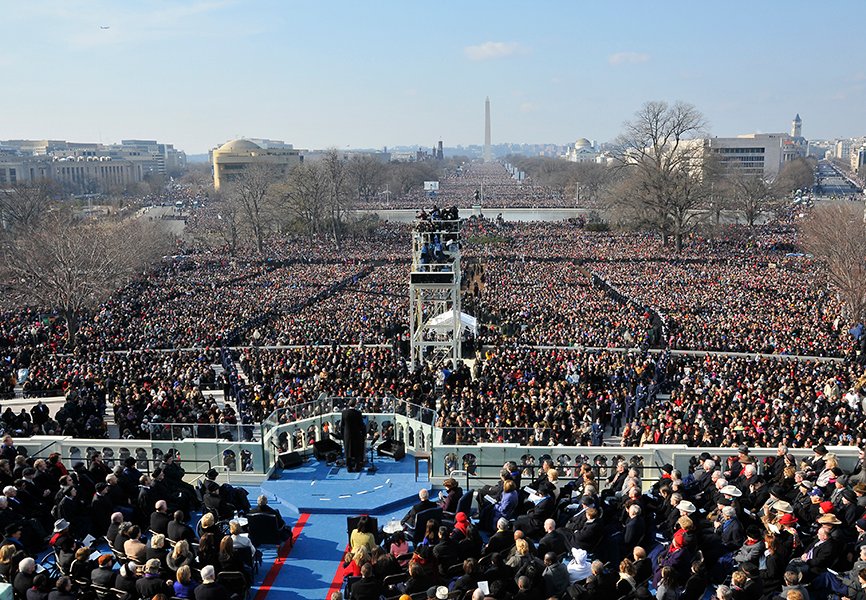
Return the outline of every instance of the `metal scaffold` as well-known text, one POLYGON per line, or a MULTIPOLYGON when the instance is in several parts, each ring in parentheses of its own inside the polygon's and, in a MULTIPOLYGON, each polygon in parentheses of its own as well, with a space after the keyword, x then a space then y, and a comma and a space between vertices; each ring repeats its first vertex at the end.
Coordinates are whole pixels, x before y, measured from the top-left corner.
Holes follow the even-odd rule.
POLYGON ((452 359, 450 365, 456 365, 461 356, 461 307, 460 303, 461 269, 459 234, 460 227, 459 220, 424 219, 416 222, 412 237, 412 263, 409 286, 410 306, 410 331, 411 365, 413 369, 427 363, 437 367, 452 359))

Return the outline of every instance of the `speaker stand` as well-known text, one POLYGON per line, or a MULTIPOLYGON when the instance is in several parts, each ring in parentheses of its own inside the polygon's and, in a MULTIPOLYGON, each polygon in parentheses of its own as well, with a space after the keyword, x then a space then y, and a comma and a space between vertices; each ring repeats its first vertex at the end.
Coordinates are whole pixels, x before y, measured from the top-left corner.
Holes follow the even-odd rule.
POLYGON ((374 456, 375 456, 374 451, 375 443, 371 441, 370 448, 370 465, 367 469, 367 474, 375 474, 378 470, 376 466, 375 467, 374 456))

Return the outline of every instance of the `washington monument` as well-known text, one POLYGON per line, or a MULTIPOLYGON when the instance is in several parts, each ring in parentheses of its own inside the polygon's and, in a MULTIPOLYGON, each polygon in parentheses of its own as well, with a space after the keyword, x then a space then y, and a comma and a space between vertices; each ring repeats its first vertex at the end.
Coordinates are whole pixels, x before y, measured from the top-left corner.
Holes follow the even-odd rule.
POLYGON ((492 162, 491 136, 490 109, 490 101, 488 96, 485 101, 485 130, 484 139, 483 158, 484 162, 492 162))

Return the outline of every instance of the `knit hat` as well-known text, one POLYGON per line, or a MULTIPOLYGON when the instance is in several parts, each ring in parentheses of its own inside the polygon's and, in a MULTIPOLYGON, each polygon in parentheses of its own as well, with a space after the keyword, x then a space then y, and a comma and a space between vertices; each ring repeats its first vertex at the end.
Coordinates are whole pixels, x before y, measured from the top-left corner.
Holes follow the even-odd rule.
POLYGON ((832 502, 828 501, 824 501, 819 504, 819 506, 820 510, 824 513, 832 513, 834 509, 834 506, 832 502))

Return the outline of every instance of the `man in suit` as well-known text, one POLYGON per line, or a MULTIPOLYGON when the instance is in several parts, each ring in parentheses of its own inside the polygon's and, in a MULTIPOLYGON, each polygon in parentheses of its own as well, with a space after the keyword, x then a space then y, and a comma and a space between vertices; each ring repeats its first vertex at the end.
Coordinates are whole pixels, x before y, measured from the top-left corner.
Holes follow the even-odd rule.
POLYGON ((257 500, 257 505, 250 511, 249 515, 260 514, 266 514, 273 515, 276 519, 277 526, 280 534, 280 539, 284 542, 292 537, 292 529, 287 526, 279 511, 269 506, 267 497, 263 495, 260 495, 257 500))
POLYGON ((554 519, 547 519, 544 523, 544 528, 545 534, 538 543, 537 554, 542 559, 548 552, 552 552, 558 556, 568 551, 569 547, 568 541, 563 533, 556 529, 556 523, 554 519))
POLYGON ((210 565, 205 565, 201 570, 202 584, 196 587, 194 591, 194 596, 195 600, 224 600, 230 597, 228 589, 215 581, 215 571, 214 567, 210 565))
POLYGON ((27 590, 32 586, 36 568, 36 563, 34 559, 30 557, 26 557, 19 562, 19 572, 14 576, 13 583, 13 587, 16 598, 25 598, 27 594, 27 590))
POLYGON ((116 576, 114 569, 114 558, 112 554, 101 554, 97 560, 97 566, 91 572, 91 583, 107 588, 113 587, 116 576))
POLYGON ((806 549, 801 559, 809 568, 810 572, 816 575, 821 573, 832 566, 836 559, 836 548, 831 538, 830 534, 825 527, 819 527, 816 541, 806 549))
POLYGON ((539 493, 542 497, 526 514, 517 518, 515 527, 525 532, 529 536, 535 536, 543 530, 544 522, 554 514, 556 507, 554 495, 555 489, 553 485, 548 482, 544 482, 539 488, 539 493))
POLYGON ((363 420, 363 415, 356 407, 356 400, 350 400, 348 408, 342 411, 341 417, 345 459, 348 472, 356 472, 362 469, 364 462, 364 456, 366 427, 363 420))
POLYGON ((412 507, 406 514, 400 522, 404 525, 415 525, 415 519, 418 513, 436 507, 436 503, 429 500, 429 492, 426 488, 419 491, 419 502, 412 506, 412 507))
POLYGON ((439 566, 440 573, 443 577, 447 577, 449 568, 461 562, 459 552, 458 543, 450 537, 448 527, 442 526, 439 529, 439 534, 440 542, 433 547, 433 554, 439 566))
POLYGON ((589 552, 595 547, 604 535, 604 526, 600 518, 598 509, 589 507, 586 511, 586 522, 580 529, 574 532, 573 537, 573 545, 589 552))
POLYGON ((168 513, 168 507, 165 500, 160 500, 155 503, 155 511, 150 516, 150 525, 149 529, 154 532, 166 535, 169 522, 172 520, 168 513))
POLYGON ((173 514, 173 520, 169 522, 166 528, 166 536, 169 540, 176 541, 186 540, 191 544, 196 542, 194 530, 186 524, 184 512, 179 510, 173 514))
POLYGON ((513 543, 513 535, 509 530, 510 525, 507 519, 502 518, 497 521, 497 531, 489 539, 482 552, 482 556, 490 554, 499 553, 506 551, 512 547, 513 543))
POLYGON ((361 579, 354 582, 351 588, 351 597, 356 600, 378 600, 384 590, 381 583, 373 574, 373 566, 369 563, 365 563, 361 569, 361 579))
MULTIPOLYGON (((106 535, 111 525, 111 521, 109 516, 116 512, 123 517, 123 513, 114 510, 114 504, 108 493, 108 484, 102 482, 96 485, 96 492, 90 503, 91 514, 93 515, 91 532, 95 537, 106 535)), ((65 517, 68 521, 70 517, 65 517)), ((110 536, 109 539, 114 539, 110 536)))

